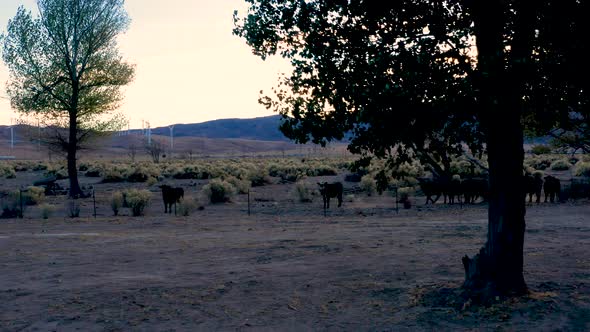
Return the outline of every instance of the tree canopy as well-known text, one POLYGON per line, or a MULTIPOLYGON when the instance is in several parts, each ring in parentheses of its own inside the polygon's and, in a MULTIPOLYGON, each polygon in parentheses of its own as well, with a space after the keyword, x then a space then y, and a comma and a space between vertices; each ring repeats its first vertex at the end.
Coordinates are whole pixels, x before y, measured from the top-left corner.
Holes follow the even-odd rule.
POLYGON ((39 16, 35 18, 30 11, 21 6, 14 17, 9 21, 7 31, 2 37, 2 56, 10 72, 10 80, 7 85, 7 91, 13 108, 24 114, 40 116, 56 128, 68 128, 68 135, 62 135, 59 129, 55 135, 56 142, 68 155, 68 170, 71 185, 70 194, 78 197, 80 191, 75 173, 76 150, 80 148, 79 144, 93 132, 111 130, 121 123, 121 117, 109 115, 117 109, 122 98, 120 88, 133 80, 134 67, 122 60, 117 48, 117 36, 127 30, 130 20, 123 7, 124 0, 37 0, 39 16))
MULTIPOLYGON (((482 113, 478 103, 478 79, 483 73, 478 70, 477 44, 472 1, 399 1, 384 3, 365 1, 260 1, 251 0, 248 16, 235 15, 236 26, 234 33, 246 39, 255 54, 264 57, 278 54, 291 60, 294 70, 292 75, 284 78, 272 94, 264 96, 261 100, 266 106, 284 115, 283 133, 296 141, 322 143, 352 134, 350 149, 354 152, 381 157, 395 157, 402 161, 411 156, 423 158, 424 152, 431 156, 441 147, 458 154, 465 142, 476 152, 482 149, 482 113)), ((588 54, 583 32, 587 25, 582 16, 588 6, 573 0, 565 1, 548 1, 528 7, 536 15, 530 33, 531 52, 527 68, 520 72, 524 77, 522 96, 527 102, 523 120, 531 134, 546 134, 552 129, 568 126, 567 111, 588 112, 587 101, 584 97, 588 65, 581 54, 588 54)), ((505 38, 501 41, 506 51, 503 56, 506 68, 513 54, 510 50, 522 41, 514 38, 514 27, 520 14, 518 1, 504 1, 499 13, 507 19, 502 20, 505 38)))
MULTIPOLYGON (((235 34, 244 38, 255 54, 263 58, 277 54, 291 60, 293 74, 284 78, 271 95, 262 96, 260 102, 284 115, 282 129, 285 135, 299 142, 321 143, 351 135, 350 151, 368 157, 387 158, 392 165, 414 158, 436 165, 443 165, 450 155, 463 153, 464 145, 476 153, 486 150, 489 163, 489 207, 488 234, 485 246, 473 258, 463 257, 466 276, 465 288, 482 290, 487 293, 522 294, 526 289, 522 270, 525 223, 524 191, 523 186, 523 132, 545 135, 550 131, 571 125, 571 120, 588 114, 588 85, 589 63, 584 60, 589 52, 585 34, 589 27, 590 3, 575 0, 519 1, 506 0, 486 1, 460 0, 442 1, 424 0, 378 1, 314 0, 245 0, 250 5, 247 14, 234 13, 235 34)), ((433 174, 445 168, 434 166, 433 174)))

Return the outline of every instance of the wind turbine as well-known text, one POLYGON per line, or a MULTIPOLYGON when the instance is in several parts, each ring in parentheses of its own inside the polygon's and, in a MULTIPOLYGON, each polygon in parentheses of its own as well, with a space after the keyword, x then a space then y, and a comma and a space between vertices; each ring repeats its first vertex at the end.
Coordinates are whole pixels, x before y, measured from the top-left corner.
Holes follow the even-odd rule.
POLYGON ((171 152, 174 148, 174 137, 173 133, 174 129, 174 125, 170 125, 169 127, 170 131, 170 136, 171 152))

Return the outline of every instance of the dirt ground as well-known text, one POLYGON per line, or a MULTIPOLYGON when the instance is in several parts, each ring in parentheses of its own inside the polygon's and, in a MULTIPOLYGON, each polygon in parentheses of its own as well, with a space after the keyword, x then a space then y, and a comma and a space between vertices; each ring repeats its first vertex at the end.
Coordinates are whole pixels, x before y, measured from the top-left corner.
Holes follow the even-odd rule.
MULTIPOLYGON (((291 186, 277 184, 252 189, 250 217, 246 195, 240 195, 230 204, 210 205, 188 217, 165 216, 156 189, 152 206, 145 217, 111 217, 107 202, 110 192, 126 184, 113 184, 103 187, 97 186, 98 218, 91 218, 92 201, 84 200, 82 218, 70 219, 59 212, 48 220, 40 219, 33 209, 24 220, 0 220, 0 331, 172 331, 225 330, 288 331, 319 330, 338 331, 385 330, 404 331, 427 330, 589 331, 590 325, 590 203, 586 201, 528 206, 525 246, 525 278, 531 290, 530 295, 514 299, 501 299, 490 307, 483 307, 465 303, 459 295, 463 274, 461 256, 475 254, 485 241, 487 209, 485 205, 424 207, 422 197, 413 209, 396 212, 392 197, 357 197, 340 208, 333 207, 324 218, 320 200, 305 204, 293 201, 291 186)), ((197 195, 201 182, 195 187, 185 187, 188 196, 197 195)))

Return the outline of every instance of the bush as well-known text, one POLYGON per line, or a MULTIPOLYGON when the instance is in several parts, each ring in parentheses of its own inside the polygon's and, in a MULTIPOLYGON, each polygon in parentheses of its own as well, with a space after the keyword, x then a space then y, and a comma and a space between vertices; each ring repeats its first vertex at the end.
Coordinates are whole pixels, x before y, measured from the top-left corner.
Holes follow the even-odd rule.
POLYGON ((207 185, 203 186, 202 191, 203 195, 208 198, 208 201, 212 203, 224 203, 229 202, 235 193, 236 190, 234 186, 229 183, 229 182, 218 179, 212 179, 207 185))
MULTIPOLYGON (((42 187, 31 186, 26 189, 26 190, 22 192, 22 196, 23 202, 25 205, 30 206, 39 204, 44 201, 45 197, 45 189, 42 187)), ((13 194, 19 199, 19 192, 17 191, 13 194)))
POLYGON ((544 170, 550 167, 552 162, 552 160, 549 156, 545 156, 541 157, 536 156, 525 160, 525 165, 526 165, 538 170, 544 170))
POLYGON ((42 163, 37 163, 39 164, 34 165, 32 169, 34 171, 44 171, 48 169, 48 166, 46 164, 42 163))
POLYGON ((574 172, 576 176, 581 176, 590 177, 590 162, 578 161, 580 162, 576 163, 575 170, 574 172))
POLYGON ((126 199, 127 203, 131 210, 133 216, 140 216, 144 215, 145 208, 148 206, 151 198, 151 193, 147 190, 142 190, 132 189, 126 192, 126 199))
POLYGON ((16 172, 13 167, 12 167, 8 165, 0 165, 0 176, 5 178, 8 179, 16 178, 16 172))
POLYGON ((98 169, 95 168, 93 169, 88 170, 85 174, 86 177, 100 177, 101 173, 102 172, 98 169))
POLYGON ((23 203, 22 210, 21 209, 19 201, 15 196, 11 194, 6 198, 2 200, 2 212, 0 215, 0 219, 9 219, 13 218, 22 217, 24 212, 25 206, 23 203))
POLYGON ((41 206, 40 204, 41 217, 44 219, 48 219, 52 216, 56 209, 55 210, 55 206, 48 204, 42 204, 41 206))
POLYGON ((297 182, 294 187, 293 192, 293 194, 297 201, 304 203, 308 203, 313 201, 313 197, 315 190, 312 186, 307 183, 303 182, 297 182))
POLYGON ((194 200, 187 197, 183 198, 178 204, 177 209, 178 214, 182 216, 188 216, 194 212, 197 208, 197 204, 194 200))
POLYGON ((152 186, 158 183, 159 182, 157 178, 153 177, 149 177, 147 181, 146 180, 146 184, 149 186, 152 186))
POLYGON ((245 180, 241 180, 233 176, 229 176, 224 180, 226 181, 232 185, 233 185, 239 194, 247 194, 250 188, 251 184, 250 182, 245 180))
POLYGON ((146 182, 150 177, 157 178, 161 176, 160 170, 152 167, 137 166, 126 172, 125 177, 126 181, 136 183, 142 182, 146 182))
POLYGON ((569 170, 572 166, 568 160, 564 159, 558 159, 551 163, 551 167, 550 165, 551 170, 560 171, 562 171, 569 170))
POLYGON ((377 189, 377 185, 375 180, 370 174, 363 176, 360 183, 360 188, 367 193, 368 196, 375 194, 377 189))
POLYGON ((124 205, 124 199, 123 194, 119 191, 113 193, 110 200, 111 208, 114 214, 114 216, 117 216, 120 210, 124 205))
POLYGON ((251 184, 252 187, 263 186, 272 182, 267 174, 267 173, 266 169, 262 168, 256 168, 258 169, 251 170, 248 175, 248 180, 250 180, 251 184))
POLYGON ((81 210, 79 204, 75 201, 77 200, 72 199, 68 205, 68 216, 71 218, 77 218, 80 216, 80 212, 81 210))
POLYGON ((116 183, 123 182, 125 179, 123 175, 119 170, 113 169, 105 170, 102 181, 104 183, 116 183))
POLYGON ((531 148, 531 153, 535 155, 537 155, 548 154, 552 152, 551 148, 549 146, 545 145, 536 145, 531 148))

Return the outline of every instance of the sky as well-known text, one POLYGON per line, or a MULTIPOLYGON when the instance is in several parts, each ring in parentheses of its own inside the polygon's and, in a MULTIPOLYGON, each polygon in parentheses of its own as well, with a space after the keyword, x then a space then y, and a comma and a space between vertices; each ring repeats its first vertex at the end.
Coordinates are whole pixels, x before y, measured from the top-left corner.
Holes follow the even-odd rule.
MULTIPOLYGON (((135 80, 123 89, 125 98, 119 110, 129 119, 132 128, 140 128, 143 120, 150 122, 151 127, 182 123, 195 123, 224 118, 249 118, 274 114, 257 103, 260 90, 268 91, 277 84, 279 73, 287 73, 291 70, 286 60, 276 57, 263 61, 252 53, 244 40, 232 35, 233 21, 232 16, 235 9, 245 14, 246 5, 244 0, 125 0, 125 7, 132 21, 129 30, 119 38, 119 48, 125 60, 136 65, 135 80)), ((9 78, 6 66, 0 60, 0 124, 9 124, 11 118, 18 118, 18 114, 13 111, 6 97, 5 84, 9 78)), ((0 0, 0 31, 5 31, 9 19, 15 15, 19 4, 36 11, 36 0, 0 0)))

